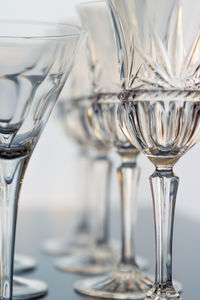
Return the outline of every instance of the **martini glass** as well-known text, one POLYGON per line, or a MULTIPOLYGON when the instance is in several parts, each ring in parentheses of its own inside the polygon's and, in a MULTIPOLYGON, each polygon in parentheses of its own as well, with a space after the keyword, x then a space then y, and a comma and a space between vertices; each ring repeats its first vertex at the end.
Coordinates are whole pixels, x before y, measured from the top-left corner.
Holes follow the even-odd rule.
POLYGON ((52 110, 56 100, 66 80, 71 67, 76 48, 80 38, 81 30, 75 26, 60 24, 57 26, 53 24, 35 22, 11 21, 0 21, 0 28, 0 97, 0 185, 1 189, 0 232, 1 241, 0 256, 1 266, 0 299, 26 299, 38 297, 46 293, 47 288, 46 284, 37 280, 27 279, 19 277, 13 277, 13 267, 17 210, 19 194, 25 171, 32 153, 47 120, 52 110))
POLYGON ((194 1, 192 7, 188 0, 178 1, 168 1, 162 0, 158 2, 153 0, 148 1, 128 0, 109 0, 112 17, 115 25, 116 37, 118 41, 118 51, 122 66, 121 70, 123 85, 126 90, 120 94, 120 98, 123 102, 119 108, 119 120, 123 131, 132 144, 142 151, 155 166, 155 171, 150 177, 150 184, 152 193, 154 214, 156 251, 155 280, 152 288, 147 295, 146 299, 180 299, 180 294, 174 286, 172 280, 172 247, 175 207, 179 178, 173 173, 173 166, 188 150, 198 142, 200 135, 200 128, 199 111, 200 107, 199 82, 199 67, 200 63, 199 54, 200 2, 194 1))
POLYGON ((67 272, 95 275, 107 272, 111 270, 117 259, 117 254, 109 240, 108 224, 109 218, 109 193, 111 166, 111 162, 108 156, 109 147, 100 142, 91 132, 87 116, 87 112, 95 96, 70 100, 63 99, 59 104, 60 120, 74 138, 82 145, 84 145, 94 150, 94 156, 90 164, 90 186, 92 189, 92 198, 90 212, 90 226, 91 230, 90 232, 93 242, 80 248, 80 246, 78 251, 70 255, 59 258, 55 261, 55 266, 60 270, 67 272), (98 212, 96 208, 98 204, 98 212))

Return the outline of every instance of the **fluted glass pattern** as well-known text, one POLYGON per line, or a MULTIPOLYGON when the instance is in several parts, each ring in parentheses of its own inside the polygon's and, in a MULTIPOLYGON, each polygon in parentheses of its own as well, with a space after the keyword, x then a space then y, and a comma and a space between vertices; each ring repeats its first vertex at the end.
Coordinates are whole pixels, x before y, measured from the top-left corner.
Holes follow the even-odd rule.
POLYGON ((181 155, 197 143, 200 137, 200 97, 199 92, 163 91, 151 91, 141 92, 134 91, 123 94, 126 99, 121 105, 119 109, 119 118, 122 129, 133 145, 144 152, 154 163, 165 163, 175 163, 181 155))
POLYGON ((117 113, 120 102, 116 95, 102 95, 101 99, 94 102, 92 104, 89 108, 87 113, 89 122, 92 130, 94 134, 103 144, 113 146, 117 148, 129 147, 130 145, 128 140, 121 130, 119 126, 118 118, 117 113))

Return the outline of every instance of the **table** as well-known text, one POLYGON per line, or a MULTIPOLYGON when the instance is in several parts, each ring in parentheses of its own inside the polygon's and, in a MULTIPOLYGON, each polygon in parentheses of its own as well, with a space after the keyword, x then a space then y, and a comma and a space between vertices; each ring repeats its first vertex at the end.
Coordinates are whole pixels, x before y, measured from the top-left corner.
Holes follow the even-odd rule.
MULTIPOLYGON (((81 276, 61 272, 54 268, 53 263, 54 258, 44 254, 41 250, 41 243, 46 239, 64 235, 66 233, 71 231, 70 220, 71 213, 63 211, 50 212, 46 211, 40 211, 20 212, 19 210, 17 233, 16 249, 18 253, 30 255, 34 256, 38 261, 38 266, 36 270, 32 272, 24 274, 25 277, 41 279, 48 283, 49 289, 48 294, 42 299, 49 300, 62 300, 66 299, 73 300, 80 300, 84 298, 73 291, 73 284, 76 280, 81 278, 81 276)), ((173 276, 182 283, 184 288, 183 299, 194 300, 199 299, 199 289, 200 277, 199 273, 200 267, 200 221, 199 223, 177 213, 175 220, 173 262, 173 276)), ((146 257, 149 261, 151 266, 149 271, 154 272, 154 234, 152 209, 143 209, 139 211, 138 220, 136 242, 137 240, 137 253, 146 257)), ((120 216, 117 211, 112 215, 111 222, 111 235, 117 239, 120 235, 120 216)))

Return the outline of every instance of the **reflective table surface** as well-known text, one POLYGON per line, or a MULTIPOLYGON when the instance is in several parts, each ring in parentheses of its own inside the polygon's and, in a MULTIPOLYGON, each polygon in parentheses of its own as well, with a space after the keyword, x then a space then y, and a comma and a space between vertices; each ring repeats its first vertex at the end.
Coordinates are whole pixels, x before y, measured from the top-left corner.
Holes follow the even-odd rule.
MULTIPOLYGON (((50 238, 67 236, 71 232, 73 223, 70 219, 71 213, 56 211, 58 212, 39 211, 21 212, 19 210, 16 247, 17 253, 31 255, 37 259, 38 263, 38 267, 34 271, 23 274, 24 277, 41 279, 47 282, 49 289, 48 294, 41 299, 56 300, 62 300, 66 299, 73 300, 79 300, 87 298, 77 294, 73 290, 73 283, 82 276, 69 274, 58 271, 53 265, 54 258, 45 254, 41 249, 42 242, 50 238)), ((200 270, 200 222, 193 221, 177 212, 175 219, 175 224, 173 250, 173 277, 182 283, 184 291, 182 295, 182 299, 195 300, 199 298, 200 270)), ((150 271, 154 273, 154 234, 152 210, 147 208, 139 211, 137 229, 137 253, 148 258, 150 265, 150 271)), ((120 216, 118 212, 114 213, 111 218, 110 235, 118 240, 120 236, 120 216)))

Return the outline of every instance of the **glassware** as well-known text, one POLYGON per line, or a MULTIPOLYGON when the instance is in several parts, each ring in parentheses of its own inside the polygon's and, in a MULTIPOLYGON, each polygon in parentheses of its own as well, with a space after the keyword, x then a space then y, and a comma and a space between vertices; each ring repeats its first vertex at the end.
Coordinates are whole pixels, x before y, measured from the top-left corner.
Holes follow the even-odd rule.
POLYGON ((32 153, 41 133, 70 70, 77 45, 80 38, 81 30, 77 27, 61 24, 52 24, 36 22, 15 21, 0 21, 0 28, 0 133, 0 170, 1 204, 0 218, 1 222, 0 230, 1 243, 0 256, 1 266, 0 299, 26 299, 38 297, 46 293, 47 289, 47 285, 37 280, 27 279, 19 277, 13 277, 13 266, 16 224, 18 200, 19 194, 25 171, 32 153))
POLYGON ((109 190, 110 182, 111 162, 107 154, 110 147, 105 147, 105 145, 97 140, 95 136, 91 132, 87 117, 87 111, 91 104, 93 97, 90 97, 69 100, 63 99, 58 104, 60 120, 62 122, 63 126, 76 140, 79 145, 84 145, 87 149, 94 150, 95 155, 93 157, 90 162, 90 190, 93 190, 91 202, 90 213, 90 234, 93 242, 79 248, 79 251, 75 252, 73 255, 59 258, 55 261, 55 266, 61 270, 64 271, 82 274, 99 274, 107 272, 111 269, 116 261, 117 257, 116 251, 112 248, 112 244, 110 245, 108 232, 109 202, 109 190), (95 209, 98 204, 98 211, 95 209))
MULTIPOLYGON (((82 211, 88 225, 88 235, 82 232, 70 239, 63 239, 63 244, 56 243, 52 243, 48 249, 49 252, 53 250, 57 249, 57 253, 67 254, 67 256, 56 260, 55 264, 60 270, 65 271, 84 274, 99 274, 104 273, 111 269, 116 259, 117 254, 113 244, 110 240, 109 235, 109 191, 111 167, 111 162, 108 156, 109 148, 97 141, 90 131, 87 116, 87 110, 93 98, 93 85, 91 71, 93 67, 91 62, 88 63, 87 54, 88 50, 87 39, 87 35, 76 56, 72 71, 69 78, 68 83, 63 89, 58 106, 58 118, 62 127, 67 135, 72 137, 81 151, 79 162, 79 172, 81 168, 80 159, 86 168, 90 166, 89 192, 86 187, 86 194, 81 194, 80 205, 85 205, 85 210, 82 211), (86 206, 85 201, 91 201, 86 206), (95 210, 98 204, 99 209, 95 210)), ((83 174, 85 180, 87 172, 83 174)), ((80 186, 80 180, 77 184, 80 186)))
POLYGON ((14 257, 14 274, 18 275, 19 274, 33 270, 36 266, 37 264, 34 258, 29 256, 17 254, 15 254, 14 257))
POLYGON ((140 299, 144 298, 147 292, 152 287, 152 280, 140 269, 146 267, 146 263, 142 260, 135 256, 134 233, 136 218, 137 195, 137 191, 139 176, 139 168, 136 161, 139 152, 138 152, 136 148, 131 146, 126 138, 121 131, 118 123, 117 114, 118 106, 121 104, 116 95, 112 95, 108 94, 104 95, 99 95, 99 99, 91 105, 88 111, 88 115, 91 126, 96 137, 102 142, 108 145, 112 145, 117 151, 121 158, 122 163, 117 170, 120 188, 121 202, 122 236, 121 257, 118 264, 116 263, 112 272, 107 275, 77 281, 74 286, 76 291, 88 295, 96 297, 123 299, 140 299))
MULTIPOLYGON (((89 168, 91 164, 90 148, 88 144, 88 133, 83 130, 77 117, 73 118, 73 101, 82 98, 87 97, 92 94, 91 89, 92 87, 88 73, 87 52, 87 48, 86 35, 77 52, 73 69, 65 86, 63 89, 61 96, 57 106, 57 118, 60 126, 66 135, 67 138, 71 138, 78 146, 77 165, 77 171, 79 183, 79 189, 78 193, 79 199, 79 207, 80 215, 73 231, 73 232, 63 237, 50 239, 43 243, 42 248, 47 254, 58 256, 63 255, 70 255, 81 251, 83 247, 88 246, 94 242, 90 230, 90 193, 91 187, 89 177, 89 168)), ((74 115, 78 112, 75 110, 74 115)))
POLYGON ((92 131, 99 141, 116 149, 121 159, 121 164, 117 171, 120 189, 121 203, 122 235, 122 242, 121 257, 118 265, 114 268, 113 272, 103 277, 89 279, 78 281, 75 285, 75 289, 81 293, 93 296, 123 299, 131 298, 134 299, 143 298, 152 286, 152 282, 145 273, 140 270, 146 265, 142 260, 135 257, 135 244, 134 234, 136 218, 137 204, 137 190, 139 178, 139 168, 136 161, 139 151, 133 146, 132 146, 119 127, 117 116, 117 112, 120 102, 117 97, 118 92, 121 88, 120 83, 120 77, 117 54, 117 47, 107 5, 105 1, 97 1, 99 2, 80 4, 78 8, 83 21, 84 26, 88 29, 92 51, 96 54, 96 60, 95 64, 96 70, 94 73, 95 90, 97 94, 97 100, 92 103, 88 111, 88 116, 92 131))
POLYGON ((183 154, 198 142, 200 135, 199 111, 200 107, 199 82, 199 35, 200 21, 199 17, 200 5, 198 1, 194 1, 192 5, 186 0, 178 1, 152 0, 148 1, 128 0, 110 0, 109 2, 114 23, 122 67, 121 72, 125 91, 121 93, 120 98, 123 102, 119 108, 119 120, 123 131, 133 145, 143 152, 155 166, 155 171, 150 177, 150 184, 152 193, 154 214, 156 251, 155 280, 153 287, 147 294, 146 299, 180 299, 180 294, 175 287, 172 281, 172 250, 173 228, 176 198, 179 180, 173 171, 173 167, 183 154))

